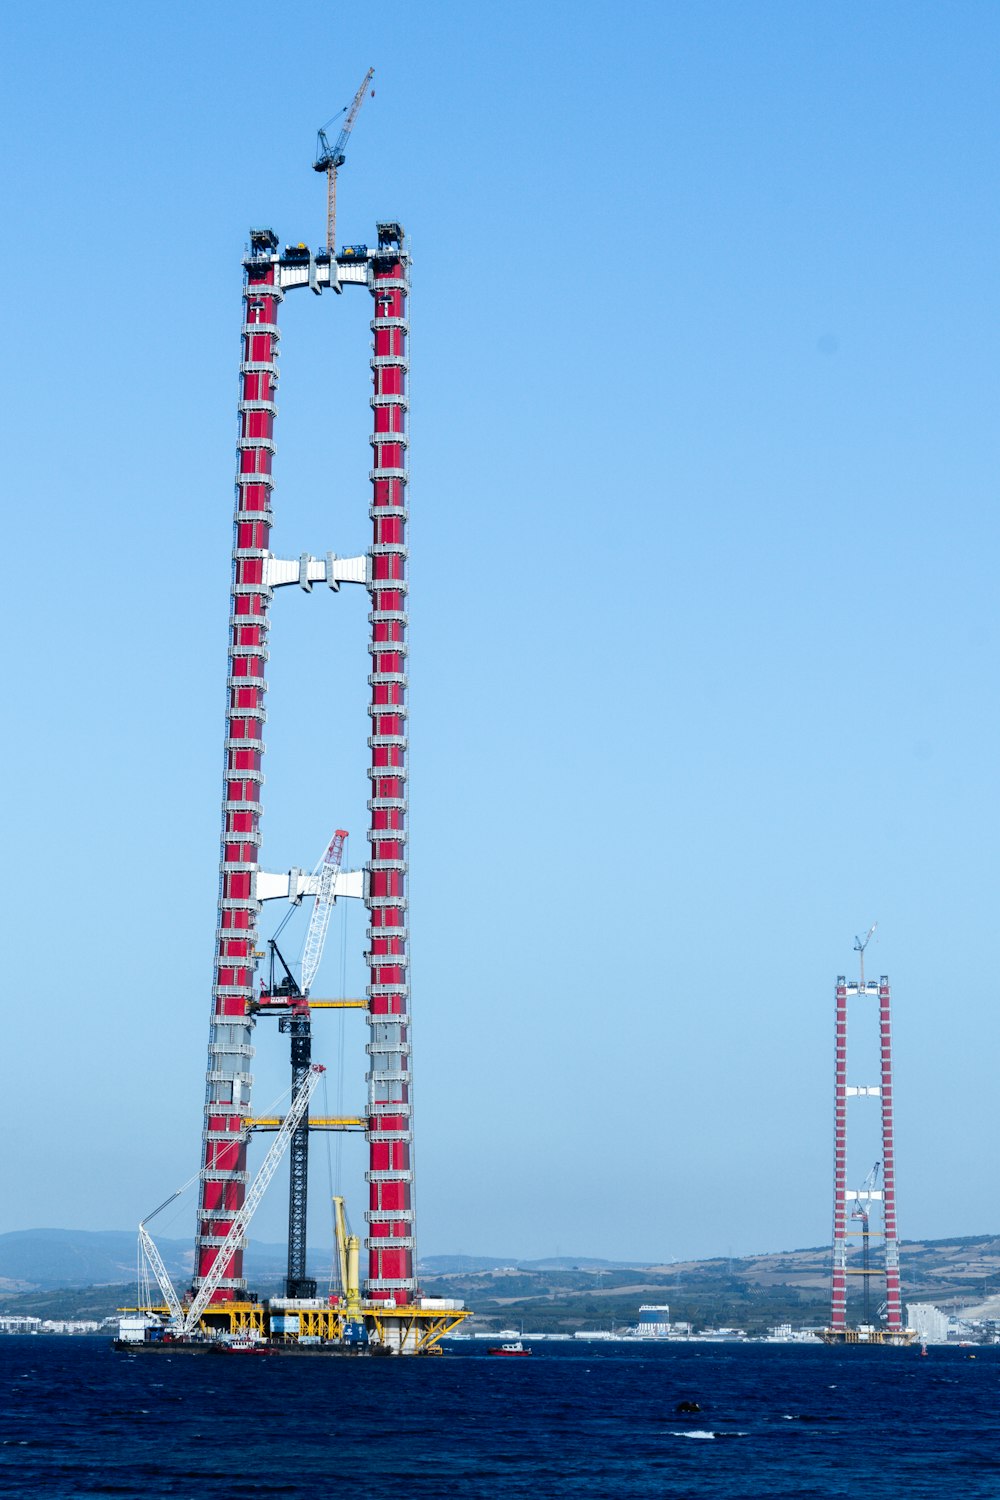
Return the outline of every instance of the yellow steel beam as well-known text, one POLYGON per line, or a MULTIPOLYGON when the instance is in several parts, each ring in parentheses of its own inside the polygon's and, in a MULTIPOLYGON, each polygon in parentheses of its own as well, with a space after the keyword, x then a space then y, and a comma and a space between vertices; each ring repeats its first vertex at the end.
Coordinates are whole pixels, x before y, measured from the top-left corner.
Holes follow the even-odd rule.
POLYGON ((428 1351, 436 1348, 438 1341, 449 1334, 467 1318, 471 1316, 471 1310, 458 1310, 439 1314, 423 1332, 418 1341, 418 1350, 428 1351))
MULTIPOLYGON (((247 1014, 260 1015, 283 1015, 295 1008, 291 997, 275 1001, 263 1001, 253 1000, 247 1003, 247 1014)), ((353 998, 342 998, 340 999, 310 999, 305 1002, 309 1009, 368 1010, 368 1000, 353 998)), ((301 1000, 296 1000, 297 1005, 301 1005, 301 1000)))

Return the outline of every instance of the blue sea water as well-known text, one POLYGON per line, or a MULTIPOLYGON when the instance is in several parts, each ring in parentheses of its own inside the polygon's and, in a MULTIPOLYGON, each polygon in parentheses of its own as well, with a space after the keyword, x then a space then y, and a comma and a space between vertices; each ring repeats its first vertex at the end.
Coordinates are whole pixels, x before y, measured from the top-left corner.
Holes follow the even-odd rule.
POLYGON ((955 1497, 960 1500, 1000 1496, 1000 1348, 908 1350, 745 1345, 536 1344, 531 1359, 490 1359, 481 1345, 457 1344, 443 1359, 233 1358, 120 1354, 96 1338, 0 1337, 0 1495, 23 1497, 191 1497, 232 1500, 247 1496, 391 1497, 560 1500, 564 1497, 754 1497, 955 1497), (675 1409, 684 1400, 699 1402, 702 1412, 684 1416, 675 1409))

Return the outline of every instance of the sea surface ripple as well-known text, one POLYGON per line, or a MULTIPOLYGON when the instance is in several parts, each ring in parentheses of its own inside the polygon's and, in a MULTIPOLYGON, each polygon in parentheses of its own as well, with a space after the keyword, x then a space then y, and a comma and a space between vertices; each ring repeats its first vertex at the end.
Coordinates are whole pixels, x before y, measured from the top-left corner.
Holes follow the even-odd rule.
POLYGON ((0 1495, 22 1497, 188 1497, 206 1500, 251 1496, 430 1497, 500 1500, 559 1500, 569 1497, 688 1497, 692 1500, 865 1496, 865 1500, 955 1496, 968 1500, 1000 1498, 1000 1348, 908 1350, 763 1345, 536 1344, 531 1359, 491 1359, 481 1344, 459 1343, 440 1359, 255 1358, 118 1354, 103 1339, 0 1336, 0 1495), (684 1401, 698 1403, 697 1413, 678 1412, 684 1401))

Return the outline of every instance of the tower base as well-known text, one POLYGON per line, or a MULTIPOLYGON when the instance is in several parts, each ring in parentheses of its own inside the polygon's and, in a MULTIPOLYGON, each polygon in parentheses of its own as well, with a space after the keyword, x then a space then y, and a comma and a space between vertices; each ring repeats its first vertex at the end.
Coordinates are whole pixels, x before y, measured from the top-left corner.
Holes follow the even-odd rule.
POLYGON ((870 1327, 836 1329, 828 1327, 816 1334, 826 1345, 857 1345, 861 1344, 903 1347, 911 1345, 917 1338, 917 1330, 907 1329, 892 1330, 870 1327))
POLYGON ((276 1298, 266 1302, 231 1302, 212 1304, 201 1317, 197 1333, 174 1337, 169 1326, 169 1309, 164 1305, 122 1309, 125 1323, 144 1326, 131 1343, 120 1338, 115 1347, 136 1349, 225 1348, 235 1340, 238 1347, 277 1353, 359 1353, 411 1355, 441 1354, 440 1341, 454 1332, 473 1313, 460 1305, 447 1307, 412 1304, 390 1306, 369 1301, 350 1314, 345 1307, 317 1298, 304 1299, 276 1298))

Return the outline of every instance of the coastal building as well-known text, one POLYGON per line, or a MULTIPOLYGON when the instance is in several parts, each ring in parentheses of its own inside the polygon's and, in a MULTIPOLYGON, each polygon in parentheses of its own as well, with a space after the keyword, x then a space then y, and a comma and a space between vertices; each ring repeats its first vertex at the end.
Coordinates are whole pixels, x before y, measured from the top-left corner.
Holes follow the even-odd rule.
POLYGON ((907 1321, 910 1328, 914 1329, 919 1340, 926 1343, 947 1343, 950 1321, 948 1315, 933 1304, 911 1303, 907 1305, 907 1321))
POLYGON ((669 1314, 669 1304, 644 1304, 640 1306, 636 1335, 640 1337, 664 1338, 669 1336, 671 1328, 669 1314))
POLYGON ((28 1334, 38 1332, 41 1326, 41 1319, 37 1317, 5 1314, 0 1314, 0 1334, 28 1334))

